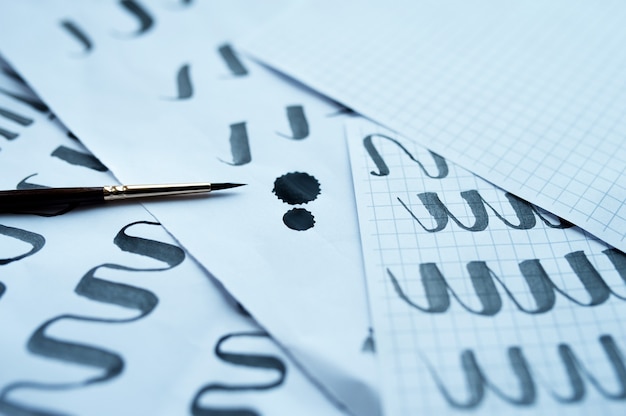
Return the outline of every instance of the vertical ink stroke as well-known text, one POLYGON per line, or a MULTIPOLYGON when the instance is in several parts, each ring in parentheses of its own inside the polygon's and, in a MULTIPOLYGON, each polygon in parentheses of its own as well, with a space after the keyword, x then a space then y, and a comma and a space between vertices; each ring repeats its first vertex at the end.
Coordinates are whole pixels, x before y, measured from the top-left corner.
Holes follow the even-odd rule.
POLYGON ((280 136, 294 140, 301 140, 307 138, 309 135, 309 126, 304 112, 304 108, 300 105, 295 105, 286 107, 286 111, 292 134, 291 136, 277 132, 280 136))
POLYGON ((177 97, 173 100, 185 100, 191 98, 193 95, 193 87, 191 82, 190 73, 190 64, 183 64, 179 69, 177 73, 176 79, 177 87, 177 97))
POLYGON ((223 44, 217 49, 222 58, 233 75, 239 77, 248 75, 248 71, 234 51, 230 44, 223 44))
POLYGON ((233 162, 231 163, 218 158, 222 162, 234 166, 239 166, 247 164, 252 160, 251 155, 247 131, 245 122, 230 124, 230 146, 233 162))
POLYGON ((85 55, 91 52, 93 48, 93 43, 83 30, 72 21, 66 19, 61 21, 61 26, 65 29, 82 45, 83 49, 82 54, 85 55))

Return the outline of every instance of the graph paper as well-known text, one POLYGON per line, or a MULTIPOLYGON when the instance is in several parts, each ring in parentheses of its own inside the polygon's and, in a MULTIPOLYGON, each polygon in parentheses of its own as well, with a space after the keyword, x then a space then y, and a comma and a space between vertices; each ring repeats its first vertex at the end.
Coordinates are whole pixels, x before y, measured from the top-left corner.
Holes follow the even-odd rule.
POLYGON ((531 414, 552 415, 564 410, 568 414, 623 414, 626 407, 626 330, 622 322, 626 312, 626 256, 571 224, 508 193, 410 141, 363 120, 348 125, 347 132, 379 365, 385 415, 469 413, 496 414, 531 414))
POLYGON ((441 154, 494 183, 565 218, 622 250, 626 249, 626 83, 626 4, 622 1, 541 1, 517 2, 444 0, 436 2, 423 1, 311 2, 294 9, 242 44, 252 54, 347 106, 441 154))

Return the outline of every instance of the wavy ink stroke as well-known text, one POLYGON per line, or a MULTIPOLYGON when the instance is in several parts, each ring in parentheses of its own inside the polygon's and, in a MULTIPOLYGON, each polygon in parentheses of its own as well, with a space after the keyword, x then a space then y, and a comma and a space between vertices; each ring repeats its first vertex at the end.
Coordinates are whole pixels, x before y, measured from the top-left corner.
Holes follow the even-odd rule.
MULTIPOLYGON (((466 350, 462 352, 460 357, 462 372, 465 378, 466 391, 460 395, 469 396, 466 400, 455 398, 456 391, 452 392, 446 387, 431 364, 425 359, 428 369, 445 401, 453 408, 468 410, 477 408, 484 400, 488 389, 507 403, 517 407, 525 407, 536 404, 538 387, 533 374, 532 369, 521 348, 517 346, 512 346, 507 349, 508 358, 516 381, 507 385, 518 385, 518 391, 516 395, 507 394, 500 387, 490 380, 481 367, 473 350, 466 350)), ((618 386, 616 390, 606 388, 599 378, 595 377, 589 368, 585 366, 575 353, 571 346, 565 343, 558 344, 557 351, 571 390, 570 395, 563 395, 554 391, 551 386, 545 386, 554 400, 563 404, 569 404, 581 402, 585 398, 587 390, 586 383, 590 384, 603 398, 611 400, 626 400, 626 365, 623 352, 619 348, 612 336, 608 335, 603 335, 598 338, 599 343, 604 351, 615 376, 618 386)))
MULTIPOLYGON (((427 313, 446 313, 451 305, 451 298, 454 298, 465 311, 475 315, 494 316, 501 311, 503 302, 496 285, 498 283, 519 311, 528 314, 541 314, 551 311, 555 305, 557 293, 573 304, 583 307, 591 307, 603 304, 611 295, 621 300, 626 300, 626 298, 615 293, 588 259, 583 250, 565 254, 565 259, 580 281, 589 300, 585 302, 578 300, 556 285, 550 278, 538 259, 525 260, 519 263, 519 269, 535 304, 533 307, 525 307, 515 297, 515 293, 506 286, 505 282, 492 271, 484 261, 472 261, 466 264, 470 281, 481 306, 479 309, 473 309, 464 303, 456 292, 452 289, 435 263, 423 263, 419 265, 420 279, 426 298, 426 305, 419 305, 407 294, 394 274, 387 268, 387 273, 399 298, 414 309, 427 313)), ((608 249, 601 252, 609 258, 622 280, 626 283, 626 255, 617 249, 608 249)))
POLYGON ((440 179, 444 178, 448 175, 449 171, 447 163, 445 159, 437 154, 429 150, 429 153, 432 157, 437 169, 437 173, 430 173, 421 162, 417 159, 398 141, 390 137, 383 134, 370 134, 363 139, 363 144, 367 152, 379 171, 370 171, 371 175, 378 176, 385 176, 389 175, 390 171, 388 166, 374 145, 373 140, 375 138, 379 138, 387 140, 398 146, 412 161, 416 163, 425 175, 430 178, 436 179, 440 179))
POLYGON ((117 270, 131 272, 157 272, 171 269, 179 265, 185 258, 185 252, 176 246, 158 241, 129 235, 126 231, 139 224, 159 226, 156 222, 139 221, 127 225, 120 230, 114 239, 114 244, 122 250, 134 254, 151 258, 166 265, 159 267, 140 268, 112 263, 105 263, 92 268, 83 276, 75 289, 76 294, 94 301, 115 305, 134 310, 138 313, 128 318, 116 318, 94 317, 69 314, 60 315, 45 322, 34 331, 27 344, 27 348, 32 354, 50 359, 84 366, 100 370, 100 374, 84 380, 65 383, 46 383, 34 381, 19 381, 6 386, 0 393, 0 412, 11 415, 35 414, 40 415, 52 415, 58 412, 33 407, 13 401, 9 397, 12 392, 25 389, 48 390, 61 390, 79 388, 113 379, 123 371, 124 363, 122 356, 104 348, 73 341, 59 339, 46 334, 49 328, 62 321, 88 322, 114 324, 130 323, 144 317, 152 312, 158 303, 158 298, 150 291, 126 284, 105 280, 96 276, 101 269, 117 270))
POLYGON ((228 334, 220 338, 215 346, 214 352, 217 357, 223 361, 239 366, 258 369, 274 370, 278 376, 275 380, 266 383, 258 384, 243 384, 235 385, 220 383, 213 383, 205 385, 197 392, 192 401, 190 412, 195 416, 255 416, 260 415, 256 410, 240 406, 228 408, 220 407, 208 407, 199 403, 207 393, 216 392, 263 391, 272 389, 278 387, 284 383, 287 372, 287 368, 283 360, 278 357, 271 355, 264 355, 253 353, 247 353, 231 352, 225 351, 223 344, 230 339, 243 338, 249 337, 270 339, 269 335, 264 332, 241 332, 228 334))
POLYGON ((460 191, 461 197, 467 202, 474 217, 473 225, 464 225, 443 203, 435 192, 427 192, 416 194, 437 225, 433 228, 427 228, 401 198, 396 198, 415 221, 426 231, 430 233, 435 233, 445 229, 450 219, 463 230, 474 232, 484 231, 488 227, 489 221, 489 216, 486 209, 487 206, 507 227, 519 230, 533 229, 536 225, 535 215, 540 218, 545 225, 551 228, 563 229, 572 227, 574 225, 558 217, 558 224, 553 224, 544 217, 537 207, 508 192, 504 194, 514 211, 519 223, 515 224, 509 221, 484 199, 477 190, 460 191))

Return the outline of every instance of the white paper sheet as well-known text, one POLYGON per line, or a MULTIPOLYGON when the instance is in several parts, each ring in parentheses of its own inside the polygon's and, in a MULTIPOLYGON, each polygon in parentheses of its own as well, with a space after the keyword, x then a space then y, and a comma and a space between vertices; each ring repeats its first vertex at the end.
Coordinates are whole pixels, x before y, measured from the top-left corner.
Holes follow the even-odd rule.
POLYGON ((264 18, 248 2, 198 3, 172 10, 160 2, 143 2, 144 13, 130 13, 119 3, 57 1, 45 3, 23 2, 0 8, 0 48, 81 140, 125 183, 155 183, 203 181, 248 183, 247 187, 186 201, 160 201, 145 205, 158 219, 246 308, 333 395, 357 414, 378 413, 373 355, 367 348, 371 344, 356 215, 339 107, 289 83, 251 61, 237 59, 226 43, 234 29, 221 30, 232 22, 240 29, 248 26, 242 23, 264 18), (312 214, 315 226, 302 232, 287 227, 282 217, 293 209, 302 229, 312 214), (291 194, 285 192, 284 180, 294 181, 291 194))
POLYGON ((563 228, 567 223, 502 190, 410 141, 363 120, 348 127, 348 137, 379 363, 385 415, 430 414, 581 414, 623 414, 626 396, 626 332, 622 321, 626 308, 626 255, 574 227, 563 228))
MULTIPOLYGON (((0 364, 0 412, 4 415, 24 414, 155 415, 208 414, 212 411, 247 409, 254 414, 342 414, 319 391, 253 320, 243 314, 232 300, 192 259, 188 258, 150 214, 138 204, 118 204, 99 208, 75 210, 60 216, 0 215, 0 364)), ((113 176, 55 122, 49 120, 50 112, 39 112, 5 93, 18 93, 20 97, 34 98, 25 88, 0 72, 0 108, 20 117, 10 119, 0 115, 0 127, 17 135, 11 140, 0 139, 0 189, 13 189, 27 177, 27 183, 48 186, 98 186, 115 183, 113 176), (30 120, 25 126, 14 120, 30 120)))
POLYGON ((528 1, 511 4, 493 0, 467 1, 449 0, 435 2, 425 1, 309 2, 283 15, 242 45, 257 57, 374 120, 401 133, 509 191, 567 219, 618 248, 626 250, 626 122, 626 76, 625 72, 626 8, 625 2, 561 1, 528 1))

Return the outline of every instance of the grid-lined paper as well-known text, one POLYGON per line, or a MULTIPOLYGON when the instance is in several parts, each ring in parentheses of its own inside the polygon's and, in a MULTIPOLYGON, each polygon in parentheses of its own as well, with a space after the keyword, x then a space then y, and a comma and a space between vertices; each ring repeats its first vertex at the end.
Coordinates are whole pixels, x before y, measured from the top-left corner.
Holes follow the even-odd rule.
POLYGON ((436 156, 412 142, 363 120, 349 125, 347 131, 379 364, 385 415, 464 413, 515 414, 551 415, 564 411, 568 414, 623 414, 626 407, 626 331, 622 322, 626 312, 626 256, 566 222, 515 197, 459 167, 436 156), (447 284, 441 291, 433 290, 437 269, 447 284), (473 273, 482 289, 473 286, 470 277, 473 273), (470 382, 467 378, 470 373, 476 377, 470 382))
POLYGON ((626 3, 619 1, 594 2, 588 1, 515 2, 446 0, 437 2, 426 1, 311 3, 296 8, 243 44, 253 54, 355 110, 436 151, 486 179, 569 220, 616 247, 626 249, 626 48, 626 3))

